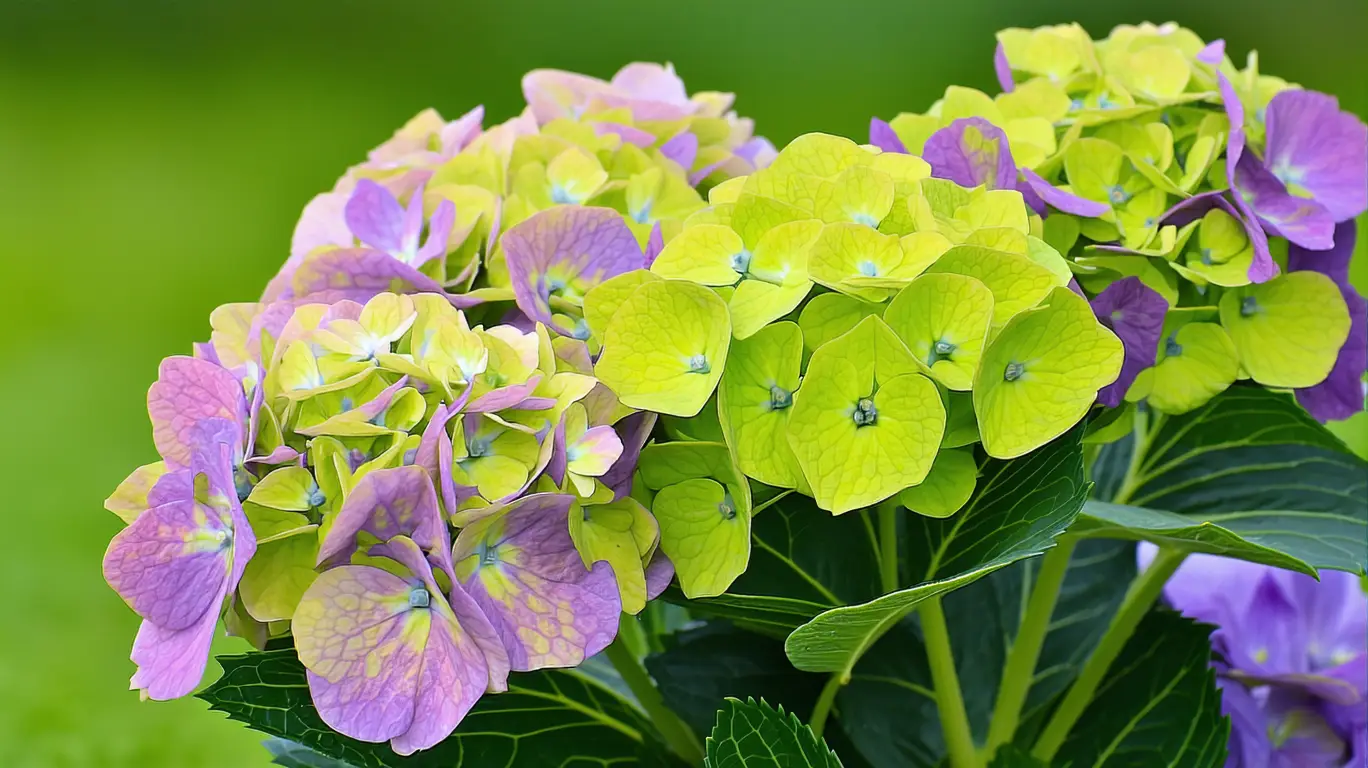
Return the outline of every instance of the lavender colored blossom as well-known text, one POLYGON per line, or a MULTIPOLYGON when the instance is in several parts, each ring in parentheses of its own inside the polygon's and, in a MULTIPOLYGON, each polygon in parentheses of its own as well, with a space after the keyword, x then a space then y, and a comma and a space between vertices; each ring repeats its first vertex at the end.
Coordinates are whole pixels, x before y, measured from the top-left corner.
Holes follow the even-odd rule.
POLYGON ((1356 223, 1351 220, 1340 223, 1335 229, 1333 249, 1325 251, 1310 251, 1295 244, 1289 245, 1288 268, 1291 272, 1311 270, 1323 273, 1336 282, 1348 307, 1351 320, 1349 335, 1328 377, 1320 384, 1296 391, 1297 400, 1314 417, 1323 422, 1348 418, 1364 409, 1363 375, 1368 367, 1368 303, 1351 284, 1349 278, 1349 265, 1356 241, 1356 223))
POLYGON ((1124 361, 1118 379, 1099 392, 1098 401, 1109 407, 1115 407, 1122 402, 1127 391, 1140 372, 1156 364, 1158 346, 1168 306, 1166 300, 1157 292, 1147 286, 1137 277, 1131 276, 1112 283, 1090 302, 1100 322, 1112 330, 1124 344, 1124 361))

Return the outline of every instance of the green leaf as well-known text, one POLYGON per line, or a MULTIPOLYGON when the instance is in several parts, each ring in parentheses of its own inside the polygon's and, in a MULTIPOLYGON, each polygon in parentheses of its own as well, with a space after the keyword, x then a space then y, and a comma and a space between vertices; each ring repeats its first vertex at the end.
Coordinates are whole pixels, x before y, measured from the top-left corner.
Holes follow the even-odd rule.
POLYGON ((782 637, 825 610, 841 605, 866 601, 879 594, 878 548, 875 543, 873 522, 867 510, 836 517, 818 508, 810 497, 791 494, 752 517, 751 561, 748 567, 725 594, 710 599, 687 600, 673 587, 664 596, 689 608, 692 612, 728 618, 751 630, 782 637))
POLYGON ((1123 650, 1055 758, 1056 764, 1100 768, 1128 766, 1180 765, 1186 768, 1216 768, 1225 764, 1229 722, 1220 712, 1221 699, 1209 661, 1211 656, 1209 636, 1212 629, 1165 610, 1154 610, 1143 620, 1123 650))
POLYGON ((1105 446, 1094 470, 1113 504, 1090 503, 1072 532, 1089 536, 1140 539, 1311 573, 1323 567, 1363 574, 1368 560, 1368 463, 1352 454, 1338 439, 1307 415, 1290 396, 1256 387, 1234 387, 1192 413, 1163 419, 1148 441, 1132 475, 1125 475, 1135 443, 1128 439, 1105 446))
POLYGON ((262 744, 272 756, 272 763, 290 768, 350 768, 347 763, 321 755, 308 748, 285 739, 277 738, 268 738, 262 744))
POLYGON ((557 670, 513 674, 507 693, 485 695, 467 715, 455 732, 438 746, 404 758, 395 754, 387 743, 373 744, 344 737, 325 725, 311 703, 304 669, 292 648, 218 657, 225 674, 197 696, 209 702, 211 708, 266 734, 293 742, 322 756, 340 760, 356 768, 443 768, 460 764, 501 765, 556 765, 645 761, 661 766, 661 746, 647 718, 616 693, 577 672, 557 670))
MULTIPOLYGON (((838 693, 837 708, 844 731, 856 748, 876 766, 936 766, 946 755, 920 632, 907 618, 881 639, 856 665, 850 683, 838 693)), ((1135 547, 1131 542, 1101 540, 1081 542, 1076 548, 1064 580, 1017 733, 1018 741, 1029 744, 1056 700, 1067 687, 1101 637, 1136 572, 1135 547)), ((985 738, 1009 648, 1016 637, 1040 561, 1028 558, 943 597, 943 604, 965 705, 973 733, 980 742, 985 738)))
POLYGON ((825 682, 824 676, 796 671, 784 656, 782 641, 743 631, 727 622, 714 621, 675 634, 666 639, 667 649, 662 653, 649 656, 645 663, 667 706, 704 738, 715 724, 717 711, 728 697, 756 696, 795 712, 810 712, 825 682))
POLYGON ((990 460, 983 468, 974 496, 962 511, 945 520, 911 515, 907 520, 907 567, 914 575, 916 586, 885 595, 870 602, 831 609, 793 632, 785 643, 789 658, 799 669, 849 674, 860 657, 884 634, 925 599, 959 588, 1011 563, 1043 553, 1073 521, 1086 498, 1089 486, 1084 475, 1081 444, 1082 427, 1077 427, 1064 436, 1034 452, 1014 460, 990 460))
POLYGON ((762 768, 767 765, 779 768, 841 768, 841 762, 825 743, 794 715, 785 713, 782 707, 776 710, 763 701, 728 699, 717 715, 717 723, 706 743, 706 768, 762 768))

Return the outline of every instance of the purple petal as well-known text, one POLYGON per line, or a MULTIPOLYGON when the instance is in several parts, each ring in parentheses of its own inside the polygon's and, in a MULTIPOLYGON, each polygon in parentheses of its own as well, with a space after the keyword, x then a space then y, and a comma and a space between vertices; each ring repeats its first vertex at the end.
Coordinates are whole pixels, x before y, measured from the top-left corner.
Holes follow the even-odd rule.
POLYGON ((1020 170, 1024 182, 1043 202, 1062 212, 1089 218, 1099 217, 1108 212, 1109 207, 1105 204, 1083 198, 1055 187, 1034 171, 1028 168, 1021 168, 1020 170))
MULTIPOLYGON (((1232 190, 1237 189, 1235 172, 1245 147, 1244 120, 1244 108, 1233 86, 1224 73, 1218 72, 1217 77, 1223 102, 1230 126, 1226 158, 1227 168, 1227 183, 1232 190)), ((1254 283, 1266 282, 1278 274, 1278 266, 1273 260, 1262 227, 1258 226, 1254 212, 1239 193, 1233 195, 1235 205, 1241 214, 1238 218, 1244 223, 1254 249, 1254 257, 1248 272, 1249 279, 1254 283)))
POLYGON ((649 132, 632 126, 619 123, 601 122, 594 125, 595 133, 600 136, 611 134, 619 136, 623 142, 640 147, 649 147, 656 141, 655 136, 649 132))
POLYGON ((455 204, 451 201, 443 198, 430 220, 428 227, 429 231, 427 240, 419 250, 413 263, 413 267, 420 267, 428 261, 445 255, 456 213, 455 204))
POLYGON ((1268 170, 1251 154, 1245 154, 1239 161, 1235 172, 1236 188, 1258 217, 1263 226, 1272 234, 1283 237, 1295 244, 1311 250, 1325 250, 1333 247, 1334 220, 1327 209, 1314 200, 1290 194, 1282 182, 1268 170))
POLYGON ((1243 616, 1221 626, 1217 633, 1228 661, 1234 668, 1257 675, 1301 674, 1309 671, 1305 617, 1272 570, 1265 568, 1243 616))
POLYGON ((130 658, 139 667, 130 681, 130 689, 143 690, 149 699, 161 701, 179 698, 193 692, 203 678, 218 617, 218 610, 206 610, 193 625, 179 630, 171 630, 160 627, 147 620, 142 622, 134 642, 130 658))
POLYGON ((994 63, 995 73, 1001 88, 1003 92, 1010 92, 1014 90, 1014 80, 1012 70, 1003 43, 999 41, 996 47, 994 57, 994 63))
POLYGON ((422 231, 424 216, 423 195, 425 188, 425 182, 420 184, 412 193, 407 207, 404 211, 403 222, 400 243, 400 248, 396 251, 390 251, 391 255, 403 258, 404 261, 411 263, 418 250, 418 243, 422 231))
POLYGON ((574 497, 556 494, 535 494, 521 498, 489 517, 463 529, 455 544, 454 559, 471 570, 463 584, 488 615, 503 639, 513 669, 523 671, 549 667, 572 667, 605 648, 615 638, 621 606, 612 567, 602 560, 587 571, 568 533, 568 515, 574 497))
POLYGON ((231 522, 206 512, 191 497, 146 510, 131 524, 114 537, 104 557, 103 568, 106 581, 140 616, 167 630, 181 630, 193 625, 222 598, 230 567, 231 522))
POLYGON ((657 257, 664 247, 663 233, 660 221, 656 221, 653 225, 645 248, 643 268, 649 268, 657 257))
POLYGON ((1198 62, 1214 66, 1219 65, 1225 56, 1225 41, 1222 39, 1217 39, 1199 50, 1195 57, 1198 62))
POLYGON ((880 148, 883 152, 889 152, 907 154, 906 147, 889 123, 878 118, 871 118, 869 131, 870 137, 869 143, 880 148))
POLYGON ((553 445, 550 458, 544 472, 558 488, 564 487, 568 461, 566 439, 566 420, 562 418, 552 433, 553 445))
POLYGON ((544 124, 561 117, 577 118, 593 97, 600 95, 608 90, 609 85, 598 78, 558 70, 540 69, 528 72, 523 78, 522 87, 525 99, 532 114, 538 124, 544 124))
POLYGON ((704 166, 692 172, 689 176, 690 185, 697 186, 703 182, 712 173, 726 164, 730 158, 724 158, 704 166))
POLYGON ((193 495, 193 481, 191 471, 186 469, 169 472, 158 479, 148 494, 147 503, 148 509, 177 501, 192 499, 193 495))
POLYGON ((1368 304, 1350 283, 1348 270, 1356 239, 1356 224, 1351 220, 1338 225, 1334 234, 1335 248, 1325 251, 1309 251, 1294 244, 1289 247, 1288 271, 1314 270, 1329 275, 1338 285, 1349 309, 1351 324, 1349 335, 1326 381, 1309 388, 1296 390, 1297 401, 1314 417, 1323 422, 1348 418, 1364 409, 1363 375, 1368 366, 1368 304))
POLYGON ((735 149, 733 154, 745 161, 758 170, 767 167, 777 155, 777 150, 769 140, 761 136, 755 136, 735 149))
POLYGON ((642 450, 649 438, 657 419, 656 414, 651 412, 637 412, 622 419, 614 425, 623 445, 622 453, 614 464, 599 480, 614 491, 615 499, 620 499, 630 493, 632 478, 642 450))
POLYGON ((406 212, 389 190, 370 179, 360 179, 344 207, 345 220, 352 234, 364 244, 381 251, 393 254, 402 252, 405 233, 406 212))
POLYGON ((481 132, 485 112, 483 105, 479 105, 455 120, 446 124, 439 133, 439 137, 443 156, 449 158, 458 153, 473 141, 481 132))
POLYGON ((948 126, 937 131, 927 139, 921 156, 930 164, 933 177, 950 180, 964 187, 987 185, 987 189, 1015 189, 1017 170, 1010 151, 1008 140, 1003 131, 982 118, 958 118, 948 126))
POLYGON ((533 373, 525 383, 498 388, 485 393, 470 403, 465 410, 469 413, 489 413, 511 408, 527 399, 541 382, 542 377, 540 373, 533 373))
POLYGON ((1265 159, 1268 168, 1286 183, 1298 185, 1308 191, 1338 221, 1353 218, 1368 209, 1368 125, 1350 113, 1341 111, 1337 100, 1332 96, 1307 90, 1287 90, 1274 95, 1265 112, 1267 143, 1265 159))
POLYGON ((364 303, 381 292, 410 293, 441 293, 458 308, 467 308, 482 302, 466 296, 445 295, 443 286, 428 276, 382 252, 368 249, 340 249, 318 253, 309 257, 300 265, 294 276, 293 290, 296 303, 314 302, 331 304, 345 299, 364 303))
POLYGON ((549 298, 554 290, 570 289, 582 296, 591 288, 606 279, 644 266, 644 256, 631 231, 618 212, 605 208, 570 206, 559 206, 538 213, 507 231, 502 239, 509 275, 518 306, 530 318, 554 327, 564 335, 571 335, 553 323, 549 298))
POLYGON ((365 475, 349 494, 320 545, 317 561, 320 566, 344 564, 357 549, 356 534, 365 531, 383 542, 400 535, 409 537, 426 551, 440 552, 449 549, 449 533, 439 508, 435 490, 427 471, 417 465, 375 470, 365 475))
POLYGON ((1111 284, 1092 300, 1091 305, 1100 322, 1112 330, 1124 344, 1124 361, 1118 379, 1099 392, 1098 401, 1109 407, 1115 407, 1121 403, 1127 391, 1139 373, 1155 364, 1158 346, 1168 305, 1162 296, 1147 286, 1138 277, 1130 276, 1111 284))
POLYGON ((364 741, 381 742, 401 735, 412 725, 414 705, 423 648, 418 634, 420 617, 407 600, 411 584, 395 574, 371 566, 345 566, 325 571, 308 588, 291 623, 300 660, 308 671, 308 682, 314 705, 323 721, 342 734, 364 741))
POLYGON ((675 574, 675 568, 667 556, 658 549, 654 554, 645 571, 646 587, 648 600, 654 600, 662 593, 673 579, 675 574))
POLYGON ((353 243, 352 231, 348 225, 345 212, 349 197, 347 193, 335 191, 318 194, 305 207, 293 233, 291 247, 291 260, 296 262, 317 248, 330 246, 341 247, 350 247, 353 243))
POLYGON ((313 426, 302 427, 296 426, 294 432, 311 437, 326 434, 332 426, 336 424, 340 417, 345 416, 352 418, 358 417, 363 421, 369 422, 385 413, 398 393, 407 384, 408 379, 406 375, 384 389, 371 400, 357 407, 327 419, 313 426))
POLYGON ((1226 765, 1232 768, 1242 768, 1246 766, 1267 766, 1272 750, 1269 740, 1265 717, 1259 703, 1245 686, 1239 682, 1218 677, 1217 684, 1221 692, 1221 712, 1231 718, 1231 730, 1228 745, 1228 759, 1226 765))
POLYGON ((212 363, 191 357, 175 356, 161 361, 158 380, 149 389, 147 400, 149 413, 153 426, 153 438, 159 452, 167 461, 180 466, 187 466, 192 452, 192 433, 200 421, 212 418, 222 418, 237 426, 238 431, 235 446, 241 444, 246 412, 245 396, 237 379, 228 371, 212 363))
POLYGON ((692 168, 696 159, 699 143, 697 136, 691 132, 686 131, 675 136, 661 145, 660 150, 661 154, 680 165, 687 172, 692 168))

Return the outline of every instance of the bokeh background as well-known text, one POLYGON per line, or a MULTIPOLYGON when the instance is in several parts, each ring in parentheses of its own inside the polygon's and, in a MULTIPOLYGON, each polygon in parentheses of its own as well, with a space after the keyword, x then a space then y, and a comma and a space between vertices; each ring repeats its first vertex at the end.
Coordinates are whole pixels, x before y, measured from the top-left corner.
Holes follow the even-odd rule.
MULTIPOLYGON (((0 409, 0 508, 6 539, 0 579, 0 767, 259 766, 268 761, 255 736, 192 700, 143 704, 127 688, 136 618, 102 582, 99 560, 118 522, 100 503, 130 469, 155 458, 142 399, 160 360, 207 336, 207 314, 218 303, 254 299, 285 257, 295 219, 303 204, 421 108, 433 105, 450 117, 483 102, 494 121, 520 109, 519 75, 532 67, 559 67, 606 77, 631 60, 672 61, 692 89, 735 91, 740 111, 778 144, 813 129, 865 138, 869 116, 924 110, 950 83, 993 89, 994 29, 1079 20, 1098 38, 1119 22, 1178 20, 1209 40, 1223 36, 1237 61, 1257 47, 1263 70, 1339 96, 1347 109, 1368 114, 1368 4, 1358 0, 1158 0, 1147 2, 976 0, 693 0, 667 3, 636 0, 342 0, 238 0, 0 0, 0 409)), ((1361 451, 1368 445, 1368 421, 1338 428, 1361 451)), ((1355 265, 1361 290, 1368 286, 1368 257, 1355 265)))

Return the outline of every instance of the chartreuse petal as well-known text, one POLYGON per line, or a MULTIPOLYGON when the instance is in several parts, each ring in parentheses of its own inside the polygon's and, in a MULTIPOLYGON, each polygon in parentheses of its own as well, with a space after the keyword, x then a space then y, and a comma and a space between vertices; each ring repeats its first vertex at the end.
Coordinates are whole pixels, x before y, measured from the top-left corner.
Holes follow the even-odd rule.
POLYGON ((272 471, 253 487, 247 500, 255 504, 279 510, 303 512, 323 504, 322 492, 307 469, 295 466, 280 468, 272 471))
POLYGON ((780 322, 764 328, 746 340, 738 340, 732 344, 718 393, 718 408, 723 430, 743 473, 767 485, 785 488, 799 488, 805 485, 801 470, 787 440, 787 425, 795 391, 799 385, 804 336, 796 323, 780 322))
POLYGON ((848 138, 819 133, 809 133, 796 138, 775 157, 768 170, 780 173, 797 173, 829 179, 834 177, 851 166, 870 163, 873 155, 848 138))
POLYGON ((968 502, 976 486, 977 469, 972 450, 945 450, 938 454, 928 475, 920 484, 903 490, 899 496, 899 502, 905 507, 926 517, 943 518, 951 516, 968 502))
POLYGON ((895 195, 894 182, 891 176, 870 166, 859 165, 851 167, 840 173, 826 189, 827 193, 815 201, 816 215, 826 223, 849 222, 876 228, 892 209, 895 195))
POLYGON ((696 478, 665 487, 655 494, 651 508, 661 528, 661 549, 674 564, 682 591, 689 597, 710 597, 722 594, 745 569, 750 555, 750 534, 749 511, 738 508, 736 501, 723 485, 712 479, 696 478))
POLYGON ((970 245, 977 245, 992 249, 1026 255, 1028 250, 1027 235, 1016 229, 1009 227, 988 227, 971 231, 964 237, 963 244, 970 245))
POLYGON ((819 220, 809 219, 781 224, 769 230, 761 237, 753 251, 748 253, 742 279, 729 301, 734 336, 738 339, 747 338, 771 322, 791 312, 806 298, 812 286, 808 271, 808 251, 824 227, 819 220))
POLYGON ((961 118, 982 117, 995 124, 1001 124, 1003 120, 1001 113, 993 99, 986 94, 975 89, 958 86, 949 86, 940 101, 940 117, 943 123, 947 124, 961 118))
POLYGON ((1176 48, 1165 45, 1148 45, 1132 52, 1126 57, 1123 65, 1118 68, 1123 83, 1130 92, 1161 102, 1171 100, 1181 95, 1186 88, 1192 73, 1188 59, 1176 48))
POLYGON ((883 234, 872 228, 858 224, 840 223, 825 226, 810 250, 809 266, 813 280, 831 289, 870 301, 883 301, 891 294, 891 289, 883 287, 858 287, 851 283, 851 279, 866 278, 899 279, 909 280, 918 273, 903 268, 903 252, 900 240, 896 236, 883 234))
POLYGON ((1347 306, 1338 287, 1329 276, 1313 271, 1285 273, 1269 281, 1227 291, 1220 300, 1220 319, 1236 348, 1243 368, 1255 381, 1268 387, 1305 388, 1318 384, 1328 376, 1348 335, 1350 322, 1347 306))
POLYGON ((890 126, 901 141, 908 152, 916 155, 922 152, 925 144, 929 137, 942 127, 942 122, 938 116, 924 114, 906 113, 901 113, 888 122, 890 126))
POLYGON ((1086 414, 1100 389, 1116 380, 1123 358, 1122 344, 1112 332, 1098 323, 1087 301, 1066 288, 1055 288, 1042 306, 1012 318, 986 349, 973 385, 974 404, 984 448, 992 457, 1007 459, 1022 455, 1065 433, 1086 414))
POLYGON ((608 174, 593 155, 575 146, 562 152, 547 166, 546 174, 550 189, 551 202, 558 204, 581 204, 593 196, 608 179, 608 174))
POLYGON ((1018 230, 1023 234, 1030 233, 1029 211, 1020 192, 1013 190, 990 190, 982 188, 976 188, 970 192, 968 201, 954 211, 954 218, 974 229, 993 227, 1006 227, 1018 230))
POLYGON ((570 509, 569 522, 570 536, 586 568, 598 561, 606 561, 611 565, 616 578, 623 611, 635 615, 645 606, 647 594, 643 560, 655 546, 659 538, 659 528, 648 510, 635 500, 628 497, 622 500, 570 509))
POLYGON ((602 339, 612 318, 637 288, 647 282, 661 280, 659 276, 647 270, 638 269, 616 276, 597 285, 586 294, 583 308, 585 321, 594 337, 602 339))
POLYGON ((1016 314, 1037 304, 1058 284, 1056 275, 1049 269, 1026 256, 975 246, 964 245, 951 248, 926 270, 928 274, 945 273, 964 275, 978 280, 993 293, 993 328, 1000 328, 1016 314))
POLYGON ((1120 185, 1121 175, 1126 159, 1121 147, 1103 139, 1088 137, 1073 142, 1064 152, 1064 167, 1071 187, 1074 193, 1088 199, 1107 203, 1114 206, 1124 202, 1127 194, 1120 185))
POLYGON ((748 177, 736 177, 714 186, 708 193, 708 203, 714 206, 725 203, 734 203, 739 199, 748 177))
MULTIPOLYGON (((1019 84, 1010 92, 1000 94, 995 97, 995 101, 1004 118, 1009 121, 1014 120, 1033 118, 1043 119, 1052 124, 1062 121, 1067 115, 1070 104, 1070 99, 1062 87, 1045 78, 1038 78, 1019 84)), ((1018 158, 1019 165, 1026 164, 1018 158)))
POLYGON ((1221 208, 1213 208, 1204 215, 1198 228, 1196 242, 1189 242, 1184 253, 1184 264, 1174 263, 1173 268, 1184 276, 1200 285, 1207 283, 1230 287, 1246 285, 1250 282, 1248 272, 1254 258, 1254 247, 1242 223, 1221 208))
POLYGON ((147 496, 159 479, 170 470, 164 461, 158 461, 138 468, 124 480, 104 503, 105 508, 119 516, 126 524, 130 524, 148 507, 147 496))
POLYGON ((949 389, 964 391, 971 388, 993 318, 993 295, 985 285, 972 277, 947 273, 922 275, 897 294, 884 312, 884 321, 898 335, 917 359, 929 368, 931 377, 949 389))
POLYGON ((317 577, 314 564, 318 554, 318 538, 315 527, 311 525, 294 534, 259 544, 255 554, 246 566, 239 587, 239 594, 248 613, 258 622, 290 621, 304 593, 317 577))
POLYGON ((772 229, 784 223, 806 220, 813 218, 811 213, 788 202, 768 197, 747 193, 741 195, 731 209, 730 226, 741 236, 745 249, 754 249, 758 247, 763 236, 772 229))
POLYGON ((1172 306, 1179 302, 1178 277, 1175 272, 1156 260, 1144 256, 1122 255, 1103 252, 1092 252, 1093 255, 1077 257, 1075 264, 1089 269, 1087 273, 1079 272, 1078 281, 1093 294, 1099 293, 1117 279, 1132 276, 1138 277, 1144 284, 1159 293, 1172 306))
POLYGON ((788 440, 821 508, 839 514, 876 503, 922 480, 930 468, 944 432, 945 411, 934 383, 917 372, 917 361, 881 319, 870 316, 845 335, 829 341, 813 354, 789 417, 788 440))
POLYGON ((648 446, 641 454, 639 477, 646 488, 655 492, 651 507, 660 527, 660 548, 675 565, 682 590, 690 597, 720 595, 745 568, 749 558, 751 501, 749 485, 736 469, 727 446, 719 443, 673 442, 648 446))
POLYGON ((867 317, 880 314, 883 308, 879 305, 839 293, 826 293, 814 297, 804 307, 798 319, 805 347, 810 353, 829 341, 848 332, 867 317))
POLYGON ((1183 161, 1182 175, 1178 182, 1179 187, 1185 192, 1189 193, 1195 190, 1206 177, 1213 163, 1225 146, 1228 124, 1222 115, 1212 113, 1206 116, 1199 125, 1197 133, 1183 161))
POLYGON ((663 278, 688 280, 710 286, 729 286, 737 282, 749 261, 749 254, 740 236, 730 227, 719 225, 700 225, 683 231, 666 245, 651 266, 651 272, 663 278))
POLYGON ((971 445, 980 441, 978 425, 971 393, 948 391, 944 400, 947 413, 946 431, 941 444, 941 449, 951 449, 971 445))
MULTIPOLYGON (((256 537, 259 544, 278 539, 299 534, 312 527, 307 517, 302 513, 269 508, 249 501, 243 504, 243 510, 256 537)), ((341 502, 341 494, 339 493, 338 507, 341 502)))
POLYGON ((1069 264, 1057 250, 1040 238, 1029 235, 1026 238, 1026 247, 1025 254, 1033 261, 1049 270, 1055 277, 1056 285, 1062 287, 1067 286, 1073 278, 1069 264))
POLYGON ((712 290, 688 281, 664 280, 644 283, 625 301, 611 320, 605 333, 603 352, 595 367, 596 376, 629 407, 681 416, 691 416, 698 412, 711 394, 721 376, 731 336, 731 325, 726 303, 712 290))
MULTIPOLYGON (((1224 329, 1215 323, 1191 322, 1174 329, 1169 329, 1159 346, 1157 363, 1148 377, 1148 403, 1161 412, 1175 414, 1188 412, 1204 404, 1233 384, 1239 374, 1240 362, 1234 344, 1224 329)), ((1135 386, 1144 386, 1138 378, 1135 386)))

